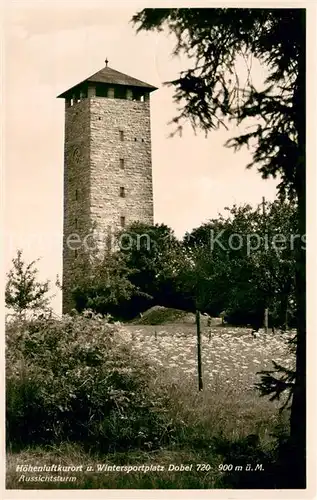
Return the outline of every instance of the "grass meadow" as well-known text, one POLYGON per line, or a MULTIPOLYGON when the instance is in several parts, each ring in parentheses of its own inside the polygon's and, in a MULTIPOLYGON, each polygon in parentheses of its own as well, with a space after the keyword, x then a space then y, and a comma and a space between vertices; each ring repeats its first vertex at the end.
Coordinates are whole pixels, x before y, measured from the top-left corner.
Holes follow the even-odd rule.
POLYGON ((288 341, 293 333, 262 333, 257 339, 251 336, 250 329, 215 326, 202 328, 203 391, 198 392, 196 332, 194 324, 176 323, 162 325, 125 325, 120 327, 121 336, 128 351, 139 356, 155 368, 149 384, 150 390, 158 391, 165 396, 166 429, 174 425, 177 430, 167 442, 162 439, 162 446, 137 449, 107 453, 84 449, 80 444, 64 442, 60 444, 27 447, 19 450, 8 449, 6 484, 8 489, 53 489, 57 488, 102 489, 124 488, 133 489, 175 488, 179 489, 202 488, 267 488, 282 487, 276 481, 276 470, 272 467, 276 460, 276 435, 283 436, 288 430, 288 411, 279 414, 279 404, 259 395, 253 385, 260 380, 257 372, 271 369, 273 361, 291 367, 294 361, 289 349, 288 341), (63 475, 77 478, 68 482, 38 482, 25 479, 39 474, 18 470, 23 465, 60 464, 78 466, 79 471, 63 473, 63 475), (104 470, 104 464, 114 466, 160 466, 161 470, 104 470), (190 470, 179 471, 174 468, 182 465, 190 470))

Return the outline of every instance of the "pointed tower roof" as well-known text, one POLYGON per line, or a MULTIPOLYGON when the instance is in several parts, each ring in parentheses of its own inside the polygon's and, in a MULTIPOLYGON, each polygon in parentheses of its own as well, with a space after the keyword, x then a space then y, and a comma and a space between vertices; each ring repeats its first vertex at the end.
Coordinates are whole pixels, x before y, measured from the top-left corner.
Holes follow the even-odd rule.
POLYGON ((154 86, 130 76, 108 67, 108 62, 106 59, 106 66, 91 76, 75 85, 69 89, 58 96, 58 97, 62 98, 66 97, 70 92, 73 89, 79 85, 81 85, 86 82, 102 83, 107 84, 126 86, 133 87, 137 87, 148 90, 148 93, 158 89, 154 86))

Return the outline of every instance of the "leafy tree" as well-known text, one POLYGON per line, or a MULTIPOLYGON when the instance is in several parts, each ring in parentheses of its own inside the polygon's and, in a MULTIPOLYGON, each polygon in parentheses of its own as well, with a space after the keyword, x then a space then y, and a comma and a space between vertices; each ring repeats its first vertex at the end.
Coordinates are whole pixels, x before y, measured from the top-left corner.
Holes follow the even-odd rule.
POLYGON ((113 252, 105 251, 105 253, 89 262, 86 258, 85 272, 77 276, 76 283, 72 289, 72 296, 74 300, 76 309, 80 312, 86 309, 90 309, 97 313, 123 318, 124 314, 123 311, 128 303, 138 294, 138 288, 130 280, 131 271, 127 266, 124 260, 119 252, 113 252))
POLYGON ((131 271, 130 280, 139 290, 151 297, 151 302, 146 305, 152 305, 156 304, 171 307, 186 309, 190 306, 184 292, 181 288, 179 281, 179 274, 184 265, 184 249, 170 228, 164 224, 148 225, 141 223, 133 223, 125 232, 129 244, 121 246, 120 253, 124 255, 126 264, 131 271))
MULTIPOLYGON (((306 136, 305 121, 306 80, 305 9, 219 9, 145 9, 135 15, 132 20, 137 26, 137 30, 161 30, 165 27, 178 38, 174 54, 186 53, 193 63, 192 67, 181 73, 179 78, 170 83, 175 89, 174 99, 179 106, 179 114, 174 119, 177 129, 181 130, 183 119, 189 119, 194 127, 201 127, 206 133, 232 123, 239 125, 253 123, 253 130, 231 140, 227 145, 238 149, 243 146, 252 147, 253 160, 250 166, 256 165, 263 178, 280 176, 279 192, 281 197, 295 197, 297 201, 298 234, 304 236, 306 228, 306 174, 305 151, 306 136), (257 90, 252 82, 251 67, 252 56, 256 58, 266 67, 268 74, 263 89, 257 90), (237 69, 238 58, 248 61, 249 77, 245 85, 241 86, 237 69)), ((306 281, 305 250, 299 238, 296 245, 296 288, 297 322, 296 376, 293 391, 291 418, 291 451, 288 455, 295 457, 290 466, 290 475, 296 487, 304 487, 306 483, 306 281)))
POLYGON ((270 308, 276 326, 280 326, 285 329, 290 325, 294 326, 293 318, 295 313, 294 307, 295 303, 295 280, 296 266, 294 246, 296 239, 297 230, 296 205, 294 202, 281 202, 277 200, 273 203, 266 203, 265 212, 263 215, 262 213, 260 231, 267 239, 269 244, 264 246, 263 251, 252 253, 254 257, 254 267, 253 280, 255 285, 257 285, 259 292, 264 294, 266 306, 270 308))
POLYGON ((117 251, 109 252, 108 250, 81 255, 81 265, 76 267, 75 285, 72 290, 72 294, 77 310, 91 309, 96 312, 103 314, 110 314, 119 319, 127 319, 135 316, 153 305, 161 305, 190 310, 194 309, 191 293, 187 293, 180 275, 180 270, 184 268, 185 258, 185 250, 170 228, 163 224, 149 225, 137 222, 133 224, 118 235, 116 243, 117 251))
POLYGON ((286 309, 290 314, 290 304, 294 286, 294 253, 286 236, 294 226, 294 207, 289 203, 276 202, 272 203, 266 203, 266 213, 261 208, 255 209, 247 205, 239 207, 235 206, 226 209, 227 215, 219 215, 219 219, 214 219, 186 234, 184 238, 184 246, 199 262, 200 269, 203 273, 199 272, 200 290, 205 295, 201 305, 202 309, 212 315, 217 315, 224 310, 230 313, 232 319, 235 312, 236 319, 240 318, 241 324, 248 320, 248 312, 259 311, 263 318, 265 307, 269 307, 276 326, 281 326, 285 324, 286 309))
POLYGON ((11 309, 21 318, 25 317, 28 312, 50 311, 49 305, 51 298, 47 296, 49 289, 49 281, 39 282, 37 279, 38 270, 34 266, 39 259, 27 264, 22 260, 22 251, 18 249, 16 257, 12 259, 13 268, 7 273, 7 279, 5 291, 5 303, 7 308, 11 309))

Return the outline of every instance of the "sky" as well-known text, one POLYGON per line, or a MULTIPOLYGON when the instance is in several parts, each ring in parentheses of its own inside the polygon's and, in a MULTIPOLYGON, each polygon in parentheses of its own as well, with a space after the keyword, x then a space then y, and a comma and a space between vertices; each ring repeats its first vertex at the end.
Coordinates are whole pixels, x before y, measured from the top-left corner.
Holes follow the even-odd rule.
MULTIPOLYGON (((155 222, 169 225, 178 237, 223 212, 225 207, 243 203, 260 204, 263 195, 269 201, 276 197, 276 180, 263 180, 254 167, 250 171, 245 168, 252 158, 246 149, 236 153, 223 146, 227 139, 240 131, 221 130, 210 133, 206 139, 204 133, 195 133, 187 123, 182 136, 169 137, 174 127, 167 123, 178 113, 173 100, 173 90, 164 86, 163 82, 177 77, 180 71, 190 64, 186 59, 170 57, 175 42, 167 34, 137 33, 130 21, 137 8, 116 8, 99 7, 87 2, 72 3, 47 1, 28 6, 27 2, 7 2, 5 13, 4 83, 5 123, 5 271, 9 269, 18 248, 22 249, 26 262, 40 258, 37 264, 40 279, 53 281, 62 271, 63 172, 64 124, 64 100, 55 97, 102 68, 107 57, 110 67, 158 87, 151 95, 151 116, 152 156, 155 222)), ((264 72, 254 61, 253 72, 255 81, 263 79, 264 72)), ((58 313, 61 306, 61 294, 57 293, 52 305, 58 313)), ((242 74, 247 69, 241 65, 242 74)))

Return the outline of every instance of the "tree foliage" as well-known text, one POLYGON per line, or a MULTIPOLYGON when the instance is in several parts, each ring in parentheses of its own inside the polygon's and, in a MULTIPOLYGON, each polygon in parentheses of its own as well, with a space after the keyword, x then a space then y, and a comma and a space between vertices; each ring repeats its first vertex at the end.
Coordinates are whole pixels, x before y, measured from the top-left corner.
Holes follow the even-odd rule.
POLYGON ((120 318, 125 304, 130 301, 138 292, 138 288, 131 282, 130 277, 132 270, 128 268, 122 257, 118 252, 114 253, 106 252, 90 261, 86 257, 85 273, 78 276, 72 290, 72 294, 77 310, 81 312, 86 309, 90 309, 96 313, 114 316, 120 318))
POLYGON ((189 305, 184 292, 179 282, 179 278, 180 272, 184 265, 185 254, 182 244, 176 237, 172 229, 164 224, 149 225, 140 223, 135 223, 130 226, 127 232, 130 240, 130 244, 128 248, 121 247, 120 252, 124 257, 125 262, 131 271, 130 280, 137 288, 146 294, 151 299, 147 306, 156 304, 183 309, 187 309, 189 305))
POLYGON ((49 291, 49 281, 39 282, 37 277, 38 271, 35 266, 38 260, 33 261, 28 264, 26 264, 22 257, 22 251, 18 250, 16 257, 12 259, 13 266, 7 274, 7 279, 5 291, 5 303, 7 308, 8 308, 21 317, 26 315, 29 312, 48 311, 51 298, 47 295, 49 291))
POLYGON ((118 319, 134 317, 153 305, 161 305, 193 312, 197 309, 216 317, 225 309, 232 317, 240 318, 240 325, 249 323, 248 313, 270 307, 270 314, 277 328, 285 324, 286 313, 294 312, 294 293, 295 257, 288 237, 291 230, 295 230, 296 208, 293 203, 276 201, 257 208, 246 205, 227 208, 226 213, 187 233, 182 241, 177 240, 172 230, 164 224, 148 225, 136 223, 126 230, 123 238, 119 235, 117 252, 105 252, 102 257, 93 260, 91 265, 85 264, 85 273, 78 277, 73 293, 77 309, 81 311, 88 308, 103 314, 111 314, 118 319))
POLYGON ((263 177, 281 175, 280 193, 295 194, 299 178, 301 185, 304 171, 300 140, 306 96, 302 94, 302 67, 305 63, 305 11, 300 9, 145 9, 133 16, 133 21, 138 30, 161 30, 165 28, 176 36, 177 41, 174 51, 175 55, 186 54, 192 62, 192 66, 181 73, 179 78, 167 83, 174 88, 174 97, 179 113, 173 120, 180 132, 184 120, 188 120, 196 127, 200 127, 207 132, 222 126, 248 124, 252 121, 252 130, 230 141, 228 145, 238 149, 244 145, 252 147, 253 157, 252 165, 256 165, 263 177), (255 89, 252 79, 252 58, 257 58, 269 73, 262 90, 255 89), (242 60, 248 67, 248 79, 240 82, 238 63, 242 60))
POLYGON ((255 209, 248 205, 226 208, 227 216, 221 215, 188 233, 184 236, 184 247, 192 254, 199 265, 195 270, 200 289, 204 291, 201 300, 201 308, 212 315, 217 315, 224 310, 233 318, 240 318, 241 324, 245 324, 249 313, 253 311, 263 311, 267 306, 270 310, 270 316, 275 326, 285 326, 287 312, 290 320, 292 311, 294 314, 295 255, 290 233, 296 229, 296 207, 291 203, 275 201, 274 203, 265 203, 265 212, 261 205, 255 209))
POLYGON ((102 253, 84 256, 85 267, 85 273, 79 273, 72 293, 78 312, 88 308, 98 313, 112 315, 118 319, 128 319, 135 316, 155 304, 171 305, 176 296, 174 282, 178 276, 179 260, 179 252, 182 247, 170 228, 163 224, 157 224, 153 226, 139 223, 134 223, 123 232, 117 236, 115 244, 116 249, 111 252, 107 250, 102 253))

